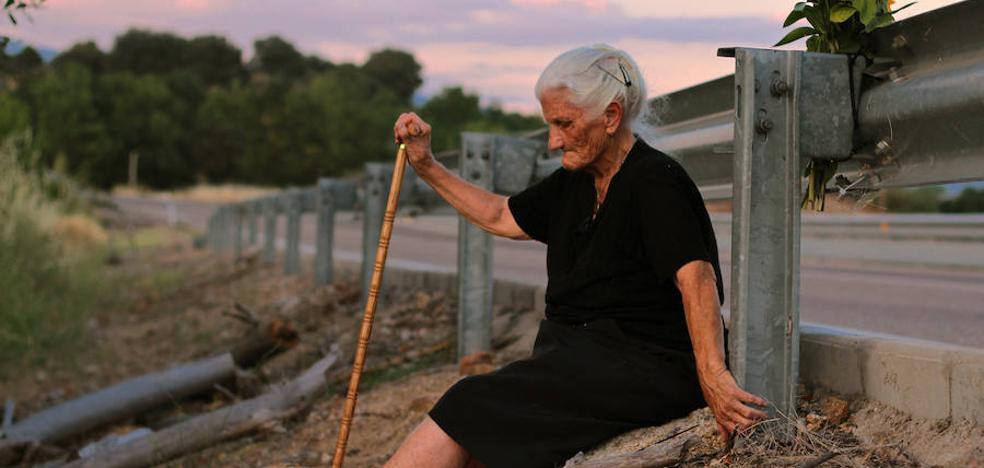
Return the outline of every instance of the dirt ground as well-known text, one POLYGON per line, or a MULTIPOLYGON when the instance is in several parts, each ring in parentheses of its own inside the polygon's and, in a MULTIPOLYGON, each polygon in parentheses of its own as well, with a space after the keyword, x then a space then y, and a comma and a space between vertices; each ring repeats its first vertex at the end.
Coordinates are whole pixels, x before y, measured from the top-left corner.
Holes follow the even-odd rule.
MULTIPOLYGON (((263 266, 253 251, 237 262, 193 247, 193 233, 156 228, 152 248, 124 242, 109 268, 118 295, 113 306, 92 316, 88 324, 89 343, 68 359, 54 359, 16 374, 0 383, 0 396, 17 401, 17 418, 128 378, 226 351, 252 329, 242 318, 244 309, 254 320, 282 320, 299 333, 299 343, 252 371, 263 386, 293 378, 337 343, 344 352, 338 364, 327 375, 331 386, 301 415, 252 434, 169 462, 166 466, 323 466, 331 461, 362 309, 355 271, 339 271, 333 285, 315 287, 309 270, 293 276, 283 275, 279 265, 263 266)), ((837 454, 823 466, 984 466, 984 431, 965 422, 916 420, 878 403, 827 394, 819 389, 803 389, 799 417, 766 423, 738 436, 730 451, 716 437, 712 416, 706 409, 660 427, 636 430, 570 459, 569 468, 621 455, 629 467, 634 453, 658 443, 692 437, 679 466, 801 466, 826 453, 837 454), (778 437, 776 427, 793 427, 791 438, 778 437)), ((448 387, 462 377, 454 362, 455 301, 441 292, 386 290, 375 321, 367 365, 346 456, 346 467, 376 467, 386 460, 448 387)), ((245 395, 245 389, 233 387, 212 392, 89 434, 59 447, 66 455, 110 432, 123 433, 138 427, 160 428, 182 417, 222 407, 245 395)), ((490 369, 528 354, 538 317, 533 311, 495 309, 495 350, 490 369)))

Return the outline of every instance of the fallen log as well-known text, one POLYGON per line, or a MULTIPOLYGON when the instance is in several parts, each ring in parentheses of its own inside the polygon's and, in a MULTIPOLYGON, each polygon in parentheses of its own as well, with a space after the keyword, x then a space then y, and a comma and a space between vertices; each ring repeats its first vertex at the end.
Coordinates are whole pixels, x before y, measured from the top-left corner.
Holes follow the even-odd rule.
POLYGON ((180 365, 164 371, 141 376, 57 405, 34 414, 4 430, 4 439, 0 440, 0 464, 16 462, 20 458, 19 451, 31 445, 56 443, 101 426, 125 419, 153 408, 195 394, 211 390, 214 384, 235 379, 236 366, 231 353, 224 354, 188 364, 180 365))
POLYGON ((7 399, 5 402, 2 424, 0 424, 0 429, 5 430, 10 427, 13 423, 15 410, 16 410, 16 405, 15 401, 11 399, 7 399))
POLYGON ((255 327, 227 353, 166 370, 137 377, 44 410, 0 431, 0 466, 17 462, 28 447, 40 444, 55 444, 98 427, 120 421, 183 398, 214 390, 216 384, 235 381, 237 369, 251 367, 286 349, 293 347, 298 341, 298 334, 283 320, 274 320, 255 327))
POLYGON ((276 319, 264 324, 257 324, 245 338, 237 343, 231 351, 235 363, 242 368, 252 367, 279 353, 296 345, 299 340, 299 334, 284 321, 276 319))
POLYGON ((88 458, 74 461, 65 467, 98 467, 103 468, 149 466, 214 445, 220 442, 246 434, 288 417, 306 408, 327 385, 325 373, 338 359, 337 346, 326 356, 313 365, 301 375, 281 387, 261 396, 204 414, 146 436, 125 445, 112 448, 88 458))

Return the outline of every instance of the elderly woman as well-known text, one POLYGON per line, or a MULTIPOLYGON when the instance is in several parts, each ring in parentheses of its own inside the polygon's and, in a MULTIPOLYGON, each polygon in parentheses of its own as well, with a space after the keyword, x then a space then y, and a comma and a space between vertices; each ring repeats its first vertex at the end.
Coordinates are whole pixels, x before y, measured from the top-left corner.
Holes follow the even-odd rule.
POLYGON ((764 406, 767 402, 740 389, 726 366, 724 330, 719 308, 724 298, 715 237, 698 189, 679 164, 633 135, 632 126, 646 106, 644 81, 635 62, 623 51, 602 45, 573 49, 557 57, 543 72, 534 88, 549 130, 549 149, 562 151, 562 168, 518 195, 506 198, 468 184, 438 163, 430 151, 431 127, 412 112, 400 116, 394 126, 395 139, 407 145, 409 160, 415 171, 463 216, 490 233, 514 239, 533 239, 547 244, 546 320, 542 320, 531 357, 508 365, 489 374, 465 378, 450 388, 389 461, 387 466, 466 467, 550 467, 595 444, 632 429, 663 423, 709 404, 724 437, 766 415, 748 405, 764 406))

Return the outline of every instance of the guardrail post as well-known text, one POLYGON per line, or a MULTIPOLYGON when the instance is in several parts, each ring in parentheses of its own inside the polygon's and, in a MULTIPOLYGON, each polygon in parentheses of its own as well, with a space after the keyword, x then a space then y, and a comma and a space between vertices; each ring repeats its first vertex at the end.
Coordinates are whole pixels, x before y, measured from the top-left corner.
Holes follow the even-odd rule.
POLYGON ((270 196, 262 200, 264 219, 264 241, 262 257, 263 262, 267 264, 273 264, 276 259, 276 238, 277 224, 278 198, 274 196, 270 196))
POLYGON ((375 256, 378 246, 380 232, 382 225, 386 202, 389 191, 389 182, 392 175, 392 167, 382 163, 366 163, 365 169, 364 192, 363 241, 362 249, 361 280, 363 304, 365 303, 374 266, 375 256))
POLYGON ((235 204, 231 206, 233 236, 234 258, 237 259, 241 257, 243 244, 243 220, 245 208, 244 204, 235 204))
MULTIPOLYGON (((491 235, 459 216, 458 265, 458 331, 457 348, 458 358, 477 352, 491 350, 493 281, 492 268, 493 243, 491 235)), ((468 182, 489 190, 493 188, 493 157, 494 135, 465 132, 462 136, 462 149, 460 163, 460 175, 468 182)))
POLYGON ((334 184, 331 179, 319 179, 318 185, 316 209, 317 217, 316 251, 315 256, 315 283, 320 285, 332 283, 333 278, 333 238, 335 207, 334 202, 334 184))
POLYGON ((300 224, 302 211, 300 190, 296 188, 290 188, 286 196, 287 217, 286 228, 286 247, 284 269, 284 274, 294 274, 299 271, 300 259, 300 224))
POLYGON ((795 414, 797 376, 799 357, 799 285, 801 180, 799 95, 802 91, 801 70, 802 52, 737 48, 735 82, 736 96, 732 247, 730 354, 732 371, 738 382, 748 391, 764 397, 775 406, 768 409, 773 415, 777 409, 789 415, 795 414))
POLYGON ((245 203, 247 219, 248 233, 248 239, 247 241, 249 246, 255 246, 258 240, 258 218, 260 206, 258 200, 252 200, 245 203))
POLYGON ((218 251, 223 254, 226 254, 232 243, 231 237, 232 231, 229 215, 229 206, 222 206, 217 210, 219 231, 218 251))
POLYGON ((214 251, 216 246, 215 243, 215 213, 213 212, 209 217, 207 222, 206 229, 206 247, 214 251))

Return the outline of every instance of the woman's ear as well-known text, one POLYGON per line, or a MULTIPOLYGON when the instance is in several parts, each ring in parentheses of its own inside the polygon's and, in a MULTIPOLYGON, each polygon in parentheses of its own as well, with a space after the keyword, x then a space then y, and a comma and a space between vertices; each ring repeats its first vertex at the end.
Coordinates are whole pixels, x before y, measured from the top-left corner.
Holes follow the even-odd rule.
POLYGON ((606 108, 604 114, 606 133, 613 136, 620 126, 624 111, 622 105, 618 102, 613 100, 606 108))

